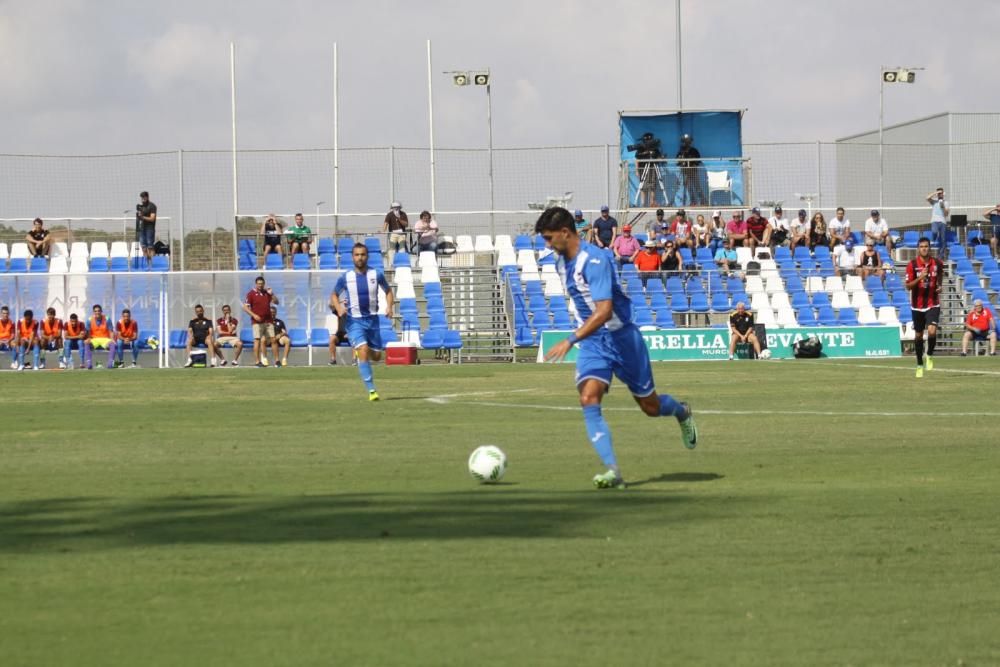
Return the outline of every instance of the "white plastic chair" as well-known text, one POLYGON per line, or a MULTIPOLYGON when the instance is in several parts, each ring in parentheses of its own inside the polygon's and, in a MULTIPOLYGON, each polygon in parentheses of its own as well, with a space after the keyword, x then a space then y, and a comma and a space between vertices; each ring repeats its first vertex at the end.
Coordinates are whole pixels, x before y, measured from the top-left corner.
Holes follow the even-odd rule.
POLYGON ((81 257, 85 259, 89 257, 89 252, 87 244, 84 242, 73 242, 70 248, 70 255, 71 259, 81 257))
POLYGON ((11 246, 9 255, 10 259, 29 259, 31 256, 27 243, 23 242, 15 242, 11 246))
POLYGON ((513 246, 511 236, 506 234, 498 234, 495 239, 494 244, 495 250, 500 251, 507 249, 513 250, 513 246))
POLYGON ((478 235, 475 237, 474 248, 475 252, 480 253, 492 253, 494 250, 492 238, 488 235, 478 235))
POLYGON ((69 269, 66 256, 58 255, 60 256, 52 256, 49 267, 49 272, 53 274, 63 274, 67 273, 69 269))
POLYGON ((872 306, 868 305, 866 306, 862 306, 857 309, 857 315, 859 324, 863 325, 878 324, 879 322, 875 309, 872 306))
POLYGON ((90 258, 106 259, 109 258, 109 248, 107 243, 102 241, 91 243, 90 252, 90 258))
POLYGON ((896 326, 900 325, 898 318, 897 312, 895 307, 890 305, 891 306, 883 306, 878 309, 877 318, 880 323, 889 326, 895 325, 896 326))
POLYGON ((432 251, 421 251, 418 256, 417 266, 422 269, 428 266, 437 266, 437 259, 435 253, 432 251))
POLYGON ((766 284, 766 291, 769 293, 783 292, 785 288, 782 278, 779 276, 768 276, 766 284))
POLYGON ((70 258, 69 271, 70 274, 85 274, 89 272, 89 264, 87 256, 71 256, 70 258))
POLYGON ((818 276, 811 276, 807 278, 806 285, 806 291, 810 293, 824 292, 824 282, 822 277, 818 276))
POLYGON ((394 291, 394 295, 396 299, 412 298, 416 299, 415 289, 411 280, 397 285, 394 291))
POLYGON ((438 268, 436 264, 432 264, 423 267, 421 271, 421 282, 425 284, 433 282, 440 282, 440 277, 438 268))
POLYGON ((856 291, 851 294, 851 304, 853 308, 858 309, 862 307, 871 307, 870 297, 867 291, 856 291))
POLYGON ((728 171, 707 171, 708 194, 708 198, 710 205, 713 201, 712 195, 717 192, 727 193, 727 203, 732 204, 733 189, 732 188, 732 180, 729 176, 728 171))
POLYGON ((756 292, 754 293, 750 293, 751 300, 750 305, 750 309, 754 311, 771 310, 771 305, 765 292, 756 292))
POLYGON ((502 248, 498 249, 497 266, 517 266, 517 255, 513 248, 502 248))
POLYGON ((762 278, 759 276, 747 276, 746 280, 745 289, 748 294, 762 293, 766 292, 762 278))
POLYGON ((55 242, 52 247, 51 257, 69 257, 69 248, 67 242, 55 242))
POLYGON ((864 283, 861 277, 856 275, 848 275, 845 280, 844 289, 850 293, 861 292, 865 291, 864 283))
POLYGON ((774 312, 771 308, 763 308, 759 310, 755 309, 756 313, 755 322, 763 325, 772 327, 777 326, 777 321, 774 312))
POLYGON ((517 264, 521 267, 522 271, 526 271, 530 270, 537 273, 537 262, 535 256, 534 251, 530 249, 523 249, 517 252, 517 264))
POLYGON ((396 267, 394 273, 393 280, 396 285, 401 285, 408 282, 411 286, 413 283, 413 279, 412 268, 408 267, 396 267))
POLYGON ((110 247, 110 257, 114 258, 129 257, 129 252, 128 243, 123 241, 114 241, 110 247))
POLYGON ((783 328, 793 328, 798 327, 797 319, 794 310, 789 307, 786 307, 777 309, 777 324, 783 328))
POLYGON ((828 276, 825 281, 825 290, 832 295, 838 292, 844 292, 844 285, 839 276, 828 276))
POLYGON ((0 260, 5 260, 9 258, 9 253, 8 248, 6 243, 0 243, 0 260))
POLYGON ((456 238, 456 252, 474 252, 475 248, 473 241, 472 236, 468 235, 458 235, 456 238))
POLYGON ((791 308, 788 292, 780 291, 771 294, 770 301, 772 308, 779 311, 783 308, 791 308))
POLYGON ((841 291, 836 291, 831 294, 831 307, 837 310, 853 307, 851 305, 850 297, 847 292, 841 291))
POLYGON ((748 262, 752 260, 752 254, 750 248, 746 247, 737 247, 735 249, 737 256, 737 260, 740 265, 745 268, 748 262))

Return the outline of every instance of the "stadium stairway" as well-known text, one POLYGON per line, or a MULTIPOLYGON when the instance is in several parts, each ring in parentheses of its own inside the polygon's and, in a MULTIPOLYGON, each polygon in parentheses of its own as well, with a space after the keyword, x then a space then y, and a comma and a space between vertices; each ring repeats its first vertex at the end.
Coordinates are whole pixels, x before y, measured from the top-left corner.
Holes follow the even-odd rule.
POLYGON ((493 361, 510 362, 514 360, 514 351, 511 340, 511 333, 508 327, 502 291, 495 268, 475 267, 456 267, 441 272, 442 289, 451 327, 462 332, 462 358, 471 361, 493 361))

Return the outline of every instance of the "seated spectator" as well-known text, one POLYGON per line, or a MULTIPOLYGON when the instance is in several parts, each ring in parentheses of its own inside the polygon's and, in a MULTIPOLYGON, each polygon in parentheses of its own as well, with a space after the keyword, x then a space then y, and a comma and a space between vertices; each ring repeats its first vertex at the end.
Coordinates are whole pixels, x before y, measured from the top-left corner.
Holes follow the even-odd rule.
POLYGON ((694 223, 691 228, 692 240, 692 248, 696 249, 700 247, 709 247, 711 239, 711 232, 703 214, 698 214, 694 223))
POLYGON ((834 218, 829 221, 828 228, 831 249, 846 242, 847 239, 851 237, 851 225, 849 220, 845 216, 845 209, 842 207, 838 207, 834 218))
POLYGON ((722 246, 715 252, 714 261, 721 272, 727 275, 731 272, 739 268, 738 260, 738 256, 729 239, 725 239, 722 246))
POLYGON ((436 252, 437 248, 437 238, 439 230, 438 223, 434 220, 429 212, 425 210, 421 212, 418 222, 415 224, 414 231, 417 236, 417 240, 419 251, 425 251, 436 252))
POLYGON ((636 268, 640 275, 644 287, 651 276, 660 269, 660 257, 657 248, 656 242, 651 239, 645 242, 643 250, 636 255, 634 262, 636 268))
POLYGON ((752 313, 746 310, 745 305, 742 301, 737 303, 736 311, 731 314, 729 323, 731 336, 729 351, 729 360, 735 359, 735 351, 738 344, 743 343, 747 343, 753 347, 755 355, 759 357, 761 346, 754 329, 754 317, 752 313))
POLYGON ((63 324, 62 320, 56 317, 56 311, 52 306, 46 309, 46 318, 42 320, 41 324, 40 345, 41 351, 40 364, 43 369, 45 366, 45 351, 54 351, 58 353, 57 356, 60 360, 59 365, 60 368, 65 368, 65 364, 62 359, 63 337, 63 324))
POLYGON ((871 275, 876 275, 880 278, 884 278, 885 271, 880 257, 875 248, 875 244, 870 240, 866 240, 865 249, 860 258, 858 265, 858 274, 864 279, 871 275))
POLYGON ((870 213, 870 218, 866 220, 865 227, 865 241, 872 240, 875 245, 884 245, 891 254, 893 247, 893 240, 890 234, 887 220, 882 218, 878 210, 873 209, 870 213))
POLYGON ((664 250, 661 256, 660 267, 660 271, 677 272, 681 270, 681 259, 678 250, 673 241, 667 241, 664 245, 664 250))
POLYGON ((239 367, 239 358, 242 351, 243 344, 238 335, 238 320, 232 316, 231 307, 225 303, 222 307, 222 316, 216 320, 215 331, 216 338, 215 343, 215 353, 221 367, 227 366, 227 361, 222 349, 226 345, 232 345, 234 352, 232 366, 239 367))
POLYGON ((402 249, 405 253, 407 250, 407 236, 408 216, 402 209, 401 203, 397 201, 393 201, 387 214, 384 219, 382 232, 388 232, 388 244, 387 248, 392 249, 394 253, 402 249))
POLYGON ((18 359, 17 370, 21 371, 29 367, 35 370, 39 370, 39 363, 40 349, 38 333, 38 323, 33 317, 33 312, 30 308, 23 312, 23 318, 17 322, 15 344, 17 349, 18 359), (28 364, 26 358, 28 351, 32 351, 32 363, 28 364))
POLYGON ((756 248, 759 246, 769 247, 771 231, 767 220, 761 216, 759 208, 755 207, 751 209, 751 214, 746 223, 747 233, 747 239, 751 250, 756 257, 756 248))
POLYGON ((630 225, 624 225, 622 229, 622 234, 615 237, 611 245, 612 250, 619 266, 626 264, 633 263, 635 257, 641 249, 639 242, 632 234, 632 229, 630 225))
POLYGON ((726 225, 725 229, 727 238, 732 248, 745 246, 747 238, 747 224, 743 217, 742 211, 735 211, 732 218, 726 225))
MULTIPOLYGON (((1000 243, 1000 203, 992 208, 987 210, 983 213, 983 217, 989 222, 989 228, 991 232, 991 237, 989 241, 991 248, 991 252, 995 258, 998 256, 998 243, 1000 243)), ((985 243, 985 241, 980 242, 985 243)))
POLYGON ((327 327, 330 333, 329 341, 330 365, 336 365, 336 349, 342 342, 347 340, 345 325, 346 318, 340 318, 331 303, 331 313, 327 315, 326 322, 327 327))
POLYGON ((186 347, 187 361, 183 367, 188 368, 193 367, 194 361, 191 356, 193 348, 207 348, 211 366, 215 367, 216 363, 214 345, 214 327, 212 321, 204 316, 204 307, 199 303, 195 308, 195 318, 189 321, 186 347))
POLYGON ((26 236, 29 252, 34 257, 48 257, 50 253, 51 245, 50 231, 43 229, 43 222, 41 218, 34 218, 32 230, 26 236))
POLYGON ((722 217, 722 213, 719 209, 713 212, 711 221, 708 226, 709 228, 709 248, 714 258, 714 256, 718 249, 722 247, 723 242, 726 238, 726 225, 722 217))
POLYGON ((830 242, 828 234, 827 224, 822 212, 817 211, 814 215, 810 223, 809 230, 809 248, 812 252, 817 245, 822 245, 829 246, 830 242))
POLYGON ((140 351, 139 340, 139 329, 137 321, 131 318, 131 314, 130 310, 126 308, 121 311, 121 317, 115 326, 116 342, 116 367, 120 368, 124 366, 124 349, 130 349, 132 358, 131 367, 138 368, 138 356, 140 351))
POLYGON ((287 366, 290 347, 290 340, 286 325, 283 320, 277 317, 277 308, 271 305, 271 318, 273 334, 270 338, 274 361, 276 367, 287 366), (278 355, 278 349, 279 345, 283 347, 283 353, 280 361, 278 355))
POLYGON ((112 368, 115 355, 115 344, 113 327, 104 315, 101 305, 93 305, 92 316, 89 320, 86 350, 87 355, 86 366, 89 370, 93 368, 93 352, 98 349, 107 350, 107 368, 112 368))
POLYGON ((832 252, 835 265, 840 276, 854 275, 861 272, 858 269, 854 251, 854 245, 852 239, 847 239, 845 243, 835 246, 832 252))
POLYGON ((774 247, 788 244, 790 229, 789 221, 783 217, 783 210, 780 205, 774 207, 774 214, 768 221, 770 240, 769 244, 773 256, 774 247))
POLYGON ((792 250, 799 246, 808 246, 809 228, 809 224, 806 219, 808 212, 804 209, 799 209, 797 218, 789 223, 791 246, 792 250))
POLYGON ((72 368, 72 351, 77 349, 80 359, 80 368, 86 368, 88 337, 89 333, 85 323, 80 321, 76 313, 72 313, 66 322, 64 328, 64 363, 66 368, 72 368))
POLYGON ((691 222, 687 217, 684 209, 679 209, 671 223, 670 232, 673 236, 677 248, 684 246, 694 249, 693 227, 691 222))
POLYGON ((589 222, 584 217, 583 211, 577 208, 574 212, 574 219, 576 230, 581 240, 588 241, 590 240, 590 232, 591 228, 589 222))
POLYGON ((11 357, 11 369, 16 369, 18 365, 15 341, 16 337, 15 322, 10 319, 10 312, 8 306, 3 306, 0 310, 0 351, 6 351, 10 353, 11 357))
POLYGON ((271 253, 276 253, 283 256, 282 237, 284 230, 284 223, 272 214, 269 214, 262 224, 259 232, 262 236, 263 252, 263 256, 266 265, 266 256, 271 253))
POLYGON ((296 213, 294 219, 295 224, 289 227, 285 232, 289 237, 290 254, 303 253, 309 255, 310 249, 312 232, 310 228, 304 224, 304 216, 300 213, 296 213))
POLYGON ((664 219, 665 214, 663 209, 658 209, 655 213, 655 219, 648 224, 647 229, 647 233, 648 239, 655 240, 664 237, 668 234, 670 226, 669 222, 664 219))
POLYGON ((963 335, 961 356, 967 356, 969 343, 973 340, 989 342, 989 352, 990 356, 996 356, 996 345, 997 341, 996 322, 991 312, 985 308, 981 299, 974 300, 974 306, 965 319, 965 331, 963 335))

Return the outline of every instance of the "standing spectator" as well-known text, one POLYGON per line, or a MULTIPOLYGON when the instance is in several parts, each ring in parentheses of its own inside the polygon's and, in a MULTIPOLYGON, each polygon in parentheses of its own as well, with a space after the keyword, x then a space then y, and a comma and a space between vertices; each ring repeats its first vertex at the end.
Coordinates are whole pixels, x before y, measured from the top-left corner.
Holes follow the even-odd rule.
POLYGON ((606 204, 601 207, 600 215, 592 224, 592 236, 594 244, 601 248, 610 248, 617 233, 618 223, 616 219, 610 216, 610 209, 606 204))
POLYGON ((773 253, 774 247, 784 245, 788 242, 789 238, 790 227, 787 219, 783 217, 783 208, 779 205, 774 207, 774 213, 768 221, 770 240, 769 245, 773 253))
POLYGON ((733 212, 733 217, 726 225, 725 229, 726 233, 726 237, 732 248, 738 247, 742 247, 746 242, 748 234, 747 229, 747 224, 743 217, 743 212, 738 210, 733 212))
POLYGON ((738 256, 729 239, 725 239, 721 247, 716 252, 714 256, 714 262, 719 268, 720 272, 726 275, 735 270, 739 267, 738 260, 738 256))
POLYGON ((581 239, 582 240, 589 240, 591 228, 588 221, 584 217, 582 210, 576 209, 574 213, 574 221, 577 232, 581 239))
POLYGON ((996 328, 996 322, 991 312, 985 308, 981 299, 974 300, 974 306, 965 319, 965 331, 963 335, 961 356, 967 356, 969 343, 974 339, 989 342, 989 352, 991 356, 996 356, 996 345, 997 341, 996 328))
POLYGON ((243 344, 238 335, 238 320, 232 316, 231 307, 225 303, 222 307, 222 316, 216 320, 215 327, 216 338, 215 353, 219 361, 219 365, 224 367, 228 364, 223 351, 224 345, 232 345, 234 352, 232 366, 239 367, 239 358, 242 351, 243 344))
POLYGON ((436 252, 437 248, 437 238, 439 230, 438 223, 434 220, 429 212, 425 210, 420 213, 420 217, 415 225, 414 230, 417 237, 418 248, 420 252, 428 251, 432 252, 436 252))
POLYGON ((930 239, 923 237, 918 240, 918 256, 908 263, 906 269, 906 288, 911 291, 911 306, 915 336, 914 341, 917 364, 916 377, 922 378, 925 370, 932 370, 934 366, 932 357, 936 346, 936 334, 940 316, 940 293, 944 276, 944 265, 940 259, 930 256, 930 239), (924 332, 926 328, 927 335, 926 367, 924 363, 924 332))
POLYGON ((706 222, 704 214, 698 214, 691 228, 693 250, 702 247, 709 248, 711 237, 710 229, 706 222))
POLYGON ((832 250, 834 262, 840 276, 854 275, 859 272, 854 250, 854 244, 852 239, 848 239, 843 244, 837 245, 832 250))
POLYGON ((893 240, 890 234, 887 220, 883 219, 878 210, 874 209, 870 211, 870 216, 865 223, 865 240, 872 240, 875 245, 884 245, 888 252, 892 253, 893 245, 893 240))
POLYGON ((402 209, 401 203, 397 201, 393 201, 387 214, 384 219, 383 228, 382 232, 388 232, 388 248, 392 249, 394 253, 399 251, 401 246, 406 252, 406 235, 408 223, 408 216, 402 209))
POLYGON ((40 347, 38 333, 38 323, 33 317, 33 312, 30 308, 23 312, 23 318, 17 322, 16 333, 16 344, 19 360, 17 370, 21 371, 30 365, 26 361, 26 356, 29 350, 32 352, 32 363, 30 367, 34 370, 39 370, 40 347))
POLYGON ((659 271, 660 267, 660 257, 657 251, 657 245, 654 240, 650 239, 645 242, 643 251, 639 252, 635 258, 634 263, 643 282, 644 287, 648 279, 655 276, 655 272, 659 271))
POLYGON ((266 287, 264 276, 258 276, 255 280, 255 287, 248 292, 243 305, 243 309, 252 320, 253 348, 254 362, 257 367, 262 367, 266 365, 266 356, 262 339, 266 341, 273 336, 273 328, 271 324, 271 312, 270 307, 272 303, 278 304, 279 300, 271 288, 266 287))
POLYGON ((817 245, 821 245, 830 246, 827 224, 822 212, 817 211, 814 215, 810 223, 809 236, 809 250, 814 250, 817 245))
POLYGON ((874 243, 870 240, 866 240, 865 248, 859 259, 858 266, 858 274, 864 279, 871 275, 877 275, 880 279, 884 277, 885 272, 880 255, 876 252, 874 243))
POLYGON ((686 214, 685 209, 679 209, 671 223, 670 232, 673 235, 676 247, 686 246, 693 249, 692 225, 686 214))
POLYGON ((277 307, 272 305, 270 309, 273 334, 270 339, 270 344, 272 349, 275 367, 287 366, 290 347, 290 340, 285 322, 278 317, 277 307), (279 358, 278 352, 279 346, 283 348, 283 355, 279 358))
POLYGON ((131 368, 138 368, 139 343, 138 339, 139 335, 139 329, 137 321, 131 318, 131 314, 130 310, 126 308, 121 311, 121 317, 115 326, 116 340, 116 365, 119 369, 124 366, 124 349, 130 349, 132 357, 131 368))
POLYGON ((66 368, 72 368, 72 350, 78 350, 80 361, 80 368, 86 368, 88 337, 89 333, 86 324, 78 319, 77 313, 72 313, 65 324, 64 331, 64 363, 66 368))
POLYGON ((0 351, 8 351, 11 356, 11 369, 16 369, 18 365, 17 361, 18 359, 16 343, 16 333, 15 322, 10 319, 10 313, 8 305, 0 307, 0 351))
POLYGON ((93 368, 93 350, 107 350, 107 368, 112 368, 115 355, 115 346, 113 326, 104 315, 101 305, 94 305, 92 309, 92 316, 89 320, 86 351, 88 356, 86 362, 88 370, 93 368))
POLYGON ((689 134, 683 134, 680 140, 680 146, 676 155, 681 173, 681 177, 688 204, 694 206, 706 205, 704 189, 702 183, 702 164, 700 152, 693 145, 693 137, 689 134))
POLYGON ((191 356, 192 349, 196 347, 203 347, 207 349, 207 355, 213 368, 216 364, 213 333, 214 329, 212 321, 205 316, 202 304, 197 304, 194 309, 195 317, 189 321, 187 336, 186 351, 188 359, 183 368, 191 368, 194 362, 191 356))
POLYGON ((937 257, 942 260, 947 259, 947 223, 950 213, 950 206, 945 197, 944 187, 938 187, 935 191, 928 194, 926 200, 931 206, 931 237, 934 245, 937 249, 937 257))
POLYGON ((1000 243, 1000 204, 997 204, 996 206, 984 212, 983 217, 989 221, 991 228, 991 236, 990 241, 991 251, 994 257, 998 257, 998 243, 1000 243))
POLYGON ((632 227, 627 224, 622 227, 622 235, 616 237, 613 242, 612 249, 617 262, 620 267, 626 264, 633 263, 635 257, 641 249, 640 243, 632 234, 632 227))
POLYGON ((296 213, 294 217, 294 225, 290 226, 286 232, 289 236, 290 255, 300 253, 309 254, 311 241, 312 231, 304 222, 304 216, 300 213, 296 213))
POLYGON ((151 262, 154 254, 154 248, 156 240, 155 226, 157 218, 157 206, 149 200, 149 194, 146 190, 140 193, 140 202, 136 208, 136 223, 137 241, 140 245, 146 257, 147 262, 151 262))
POLYGON ((40 345, 41 351, 40 364, 43 369, 46 363, 44 355, 46 351, 55 351, 60 360, 59 367, 65 369, 65 364, 63 361, 63 324, 62 320, 56 317, 56 311, 52 306, 46 309, 46 317, 41 321, 40 345))
POLYGON ((747 231, 747 237, 752 254, 756 257, 756 248, 759 246, 769 247, 770 237, 771 231, 767 220, 761 216, 759 208, 755 207, 751 209, 751 214, 746 223, 747 231))
POLYGON ((845 216, 845 209, 842 207, 838 207, 834 218, 829 221, 828 228, 831 249, 838 245, 845 243, 851 235, 850 221, 845 216))
POLYGON ((760 342, 755 333, 754 327, 755 323, 753 314, 746 310, 744 302, 737 302, 736 310, 731 314, 729 324, 731 336, 729 351, 729 361, 734 359, 737 345, 741 343, 747 343, 752 346, 755 354, 758 359, 761 349, 760 342))
POLYGON ((792 251, 799 246, 808 247, 809 231, 810 226, 806 218, 808 212, 804 209, 800 209, 795 220, 791 221, 789 226, 790 230, 791 246, 792 251))
POLYGON ((48 257, 51 249, 51 244, 50 231, 43 229, 43 222, 41 218, 34 218, 32 230, 26 236, 29 252, 34 257, 48 257))
POLYGON ((279 256, 283 255, 282 236, 284 232, 284 223, 273 214, 269 214, 262 224, 259 232, 262 236, 264 265, 268 254, 276 252, 279 256))

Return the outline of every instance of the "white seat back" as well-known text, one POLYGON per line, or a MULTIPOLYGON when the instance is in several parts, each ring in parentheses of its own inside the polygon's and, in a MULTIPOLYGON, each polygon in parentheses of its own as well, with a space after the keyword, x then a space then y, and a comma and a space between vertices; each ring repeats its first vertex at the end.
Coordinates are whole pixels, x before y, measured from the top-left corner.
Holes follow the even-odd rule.
POLYGON ((9 253, 8 248, 5 242, 0 244, 0 260, 5 260, 9 258, 9 253))
POLYGON ((110 247, 110 257, 129 257, 129 252, 128 243, 123 241, 114 241, 110 247))
POLYGON ((897 312, 895 307, 890 305, 891 306, 883 306, 878 309, 877 317, 879 322, 886 325, 899 325, 897 312))
POLYGON ((9 255, 11 259, 27 259, 31 257, 31 255, 26 242, 15 242, 11 246, 9 255))
POLYGON ((69 269, 66 256, 53 256, 50 262, 49 268, 49 272, 55 274, 63 274, 67 273, 69 269))
POLYGON ((69 274, 86 274, 89 270, 88 258, 85 256, 70 256, 69 274))
POLYGON ((791 308, 789 296, 786 292, 780 291, 772 294, 770 298, 771 307, 776 310, 780 310, 783 308, 791 308))
POLYGON ((495 250, 500 251, 504 249, 513 249, 513 246, 511 236, 506 234, 498 234, 495 239, 494 246, 495 250))
POLYGON ((767 326, 776 326, 777 322, 773 310, 770 308, 763 308, 756 312, 755 322, 767 326))
POLYGON ((432 282, 440 282, 440 278, 438 268, 436 264, 432 264, 422 267, 421 274, 421 282, 425 284, 432 282))
POLYGON ((770 310, 771 305, 765 292, 756 292, 754 293, 750 293, 751 300, 750 309, 754 311, 770 310))
POLYGON ((436 254, 432 251, 422 251, 419 253, 417 266, 422 269, 428 266, 436 266, 437 264, 436 254))
POLYGON ((870 297, 867 291, 856 291, 851 296, 851 305, 856 309, 866 306, 870 307, 871 305, 870 297))
POLYGON ((760 276, 747 276, 746 281, 745 289, 747 293, 752 295, 756 293, 761 293, 765 292, 764 282, 760 276))
POLYGON ((407 298, 416 298, 415 290, 412 281, 404 282, 397 285, 394 291, 394 295, 397 300, 407 298))
POLYGON ((475 252, 480 253, 492 253, 494 250, 492 238, 488 235, 476 235, 474 245, 475 252))
POLYGON ((513 248, 500 248, 498 252, 497 262, 498 266, 517 266, 517 256, 513 248))
POLYGON ((394 272, 393 279, 395 284, 399 285, 408 282, 412 285, 413 281, 412 268, 408 267, 397 267, 394 272))
POLYGON ((90 258, 100 258, 107 259, 109 256, 109 248, 107 243, 102 241, 91 243, 90 252, 90 258))
POLYGON ((70 249, 70 257, 73 258, 81 257, 86 259, 89 255, 88 245, 84 242, 73 242, 70 249))
POLYGON ((752 260, 752 254, 750 248, 746 247, 737 247, 735 249, 737 256, 737 260, 741 266, 745 268, 747 263, 752 260))
POLYGON ((474 252, 475 248, 473 241, 472 236, 468 235, 458 235, 456 238, 456 252, 474 252))
POLYGON ((806 282, 806 291, 810 293, 824 292, 824 282, 822 277, 818 276, 809 276, 806 282))
POLYGON ((874 308, 869 305, 867 306, 862 306, 857 309, 858 313, 857 314, 859 324, 863 325, 880 323, 874 308))
POLYGON ((521 267, 523 271, 528 271, 537 272, 537 262, 535 256, 534 251, 530 249, 523 249, 517 252, 517 264, 521 267))
POLYGON ((831 307, 837 310, 851 307, 850 297, 846 292, 842 291, 832 292, 831 299, 831 307))
POLYGON ((831 295, 835 293, 844 291, 844 287, 840 277, 838 276, 827 276, 825 283, 825 291, 829 292, 831 295))
POLYGON ((793 328, 798 326, 796 315, 793 309, 789 307, 785 307, 777 309, 777 323, 783 328, 793 328))
POLYGON ((768 293, 783 292, 785 288, 783 281, 779 275, 777 276, 772 276, 768 277, 766 285, 766 290, 768 293))
POLYGON ((846 291, 851 293, 865 291, 864 283, 861 277, 856 275, 847 275, 844 287, 846 291))
POLYGON ((68 244, 62 241, 53 243, 51 257, 69 257, 69 251, 68 244))

